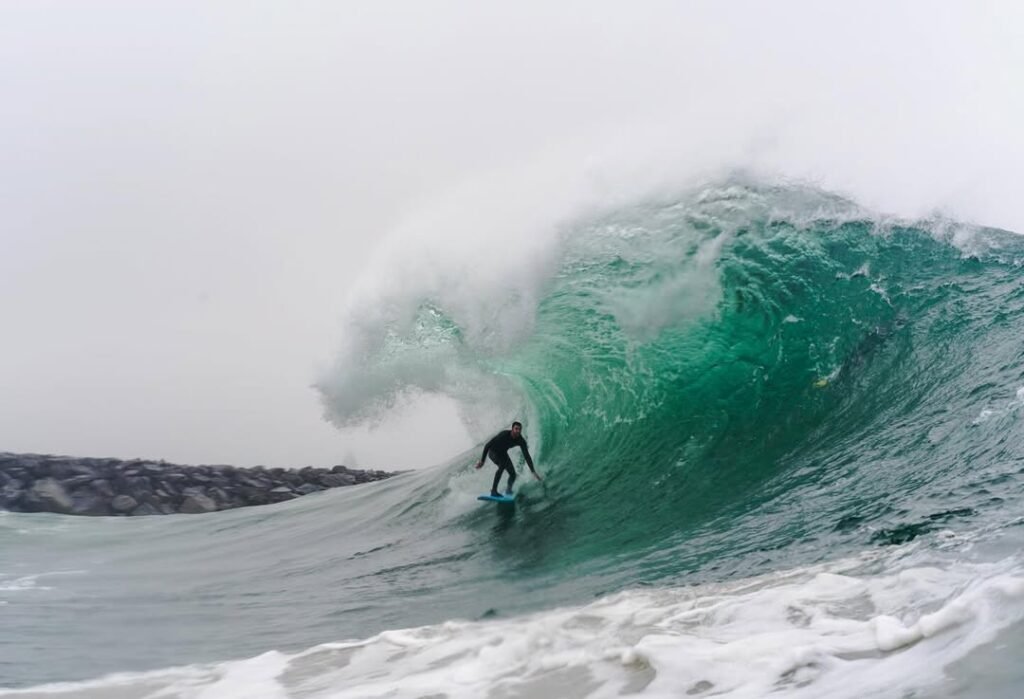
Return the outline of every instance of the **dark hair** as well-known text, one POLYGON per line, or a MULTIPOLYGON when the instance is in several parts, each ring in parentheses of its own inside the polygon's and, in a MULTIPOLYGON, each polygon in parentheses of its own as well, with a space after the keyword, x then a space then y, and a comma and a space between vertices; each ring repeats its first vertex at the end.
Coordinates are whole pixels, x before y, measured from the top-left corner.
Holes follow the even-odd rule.
POLYGON ((518 425, 521 429, 522 427, 522 423, 518 421, 514 421, 511 426, 514 427, 518 425))

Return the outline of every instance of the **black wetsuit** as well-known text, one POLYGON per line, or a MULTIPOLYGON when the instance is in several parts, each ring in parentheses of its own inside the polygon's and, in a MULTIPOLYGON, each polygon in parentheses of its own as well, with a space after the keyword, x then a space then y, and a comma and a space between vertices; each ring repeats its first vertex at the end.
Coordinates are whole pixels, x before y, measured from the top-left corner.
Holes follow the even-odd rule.
POLYGON ((507 471, 508 475, 507 489, 511 490, 516 479, 516 473, 507 452, 511 448, 516 446, 520 448, 531 471, 535 473, 533 462, 528 450, 527 442, 521 435, 517 438, 512 437, 511 430, 503 430, 486 443, 483 449, 482 461, 489 456, 490 460, 498 466, 492 486, 492 494, 497 494, 502 471, 507 471))

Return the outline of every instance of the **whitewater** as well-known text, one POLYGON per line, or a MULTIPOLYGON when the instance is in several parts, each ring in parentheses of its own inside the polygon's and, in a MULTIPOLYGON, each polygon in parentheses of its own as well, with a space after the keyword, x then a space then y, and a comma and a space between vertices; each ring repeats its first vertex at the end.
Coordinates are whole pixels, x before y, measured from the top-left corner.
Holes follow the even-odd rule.
POLYGON ((426 395, 450 399, 479 443, 518 417, 545 481, 521 480, 515 509, 477 503, 492 474, 473 471, 479 447, 379 483, 327 491, 277 505, 201 515, 122 519, 0 513, 0 697, 239 698, 814 697, 1017 697, 1024 686, 1018 659, 1024 646, 1024 433, 1024 242, 1017 234, 936 216, 920 220, 893 218, 816 187, 738 177, 572 211, 533 235, 495 218, 497 235, 446 235, 438 220, 421 221, 435 236, 396 235, 353 296, 337 361, 317 381, 328 419, 341 426, 372 424, 426 395))

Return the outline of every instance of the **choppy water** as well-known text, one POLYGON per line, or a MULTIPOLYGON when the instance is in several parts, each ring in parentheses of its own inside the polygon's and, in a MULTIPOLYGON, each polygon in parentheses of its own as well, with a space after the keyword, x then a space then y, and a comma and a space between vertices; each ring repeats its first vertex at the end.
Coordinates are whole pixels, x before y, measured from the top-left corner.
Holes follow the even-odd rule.
POLYGON ((7 514, 0 517, 0 684, 26 696, 127 697, 317 697, 894 696, 1019 696, 1024 680, 1015 660, 1023 648, 1024 562, 1019 554, 1024 518, 1024 242, 1014 234, 942 221, 888 221, 828 194, 805 189, 725 184, 668 201, 650 201, 566 225, 532 256, 538 270, 523 283, 469 276, 456 264, 397 286, 352 321, 353 342, 321 385, 332 419, 344 423, 377 418, 411 389, 455 397, 481 433, 521 416, 545 482, 522 482, 516 508, 481 507, 475 499, 491 478, 470 469, 475 450, 435 467, 375 484, 326 492, 281 505, 190 517, 89 519, 7 514))

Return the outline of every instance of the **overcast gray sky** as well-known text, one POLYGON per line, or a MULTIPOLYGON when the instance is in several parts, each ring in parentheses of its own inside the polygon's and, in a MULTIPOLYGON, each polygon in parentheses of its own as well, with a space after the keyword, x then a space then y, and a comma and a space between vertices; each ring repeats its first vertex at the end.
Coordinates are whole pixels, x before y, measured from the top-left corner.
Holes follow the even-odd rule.
POLYGON ((429 238, 437 201, 449 202, 470 183, 501 182, 504 201, 480 197, 465 215, 473 226, 500 212, 507 233, 586 206, 596 193, 683 182, 715 167, 746 167, 811 180, 888 213, 916 215, 938 210, 984 224, 1024 231, 1024 13, 1015 2, 460 3, 456 2, 58 2, 7 0, 0 4, 0 450, 158 458, 181 462, 290 465, 349 463, 382 468, 430 464, 472 442, 449 405, 418 406, 377 430, 338 431, 325 423, 312 384, 344 338, 343 312, 355 280, 388 272, 374 252, 396 230, 429 238), (590 198, 579 195, 579 182, 591 183, 590 198))

